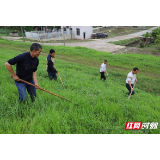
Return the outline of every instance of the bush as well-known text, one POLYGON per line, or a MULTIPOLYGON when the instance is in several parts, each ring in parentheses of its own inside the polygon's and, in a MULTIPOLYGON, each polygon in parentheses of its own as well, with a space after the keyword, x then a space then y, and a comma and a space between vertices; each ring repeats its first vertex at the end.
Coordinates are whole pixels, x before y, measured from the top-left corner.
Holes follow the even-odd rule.
POLYGON ((2 34, 6 35, 4 34, 9 35, 9 33, 12 31, 8 29, 5 30, 5 28, 1 28, 0 30, 0 34, 2 34))
POLYGON ((146 33, 145 35, 144 33, 144 37, 147 38, 151 35, 147 32, 146 33))
POLYGON ((152 31, 152 37, 156 39, 155 42, 156 43, 160 43, 160 27, 157 28, 152 31))
POLYGON ((153 30, 151 35, 152 35, 153 38, 157 38, 157 35, 160 35, 160 27, 157 28, 153 30))
POLYGON ((157 40, 156 38, 155 43, 160 43, 160 35, 157 35, 157 40))

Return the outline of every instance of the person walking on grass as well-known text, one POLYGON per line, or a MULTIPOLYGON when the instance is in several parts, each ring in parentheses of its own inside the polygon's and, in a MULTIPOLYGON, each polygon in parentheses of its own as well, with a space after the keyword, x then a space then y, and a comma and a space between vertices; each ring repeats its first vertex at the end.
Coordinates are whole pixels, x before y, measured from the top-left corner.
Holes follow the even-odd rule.
POLYGON ((46 61, 46 69, 48 73, 49 78, 52 80, 52 79, 57 80, 57 76, 56 73, 59 74, 57 70, 56 70, 54 66, 54 62, 55 50, 51 49, 46 61))
POLYGON ((39 87, 36 74, 37 68, 39 64, 39 59, 37 58, 40 54, 42 49, 42 46, 41 45, 37 43, 33 43, 30 47, 30 50, 31 51, 20 54, 17 56, 9 60, 5 63, 5 65, 7 69, 11 74, 11 75, 15 81, 19 94, 19 99, 17 99, 21 102, 26 99, 27 95, 26 92, 26 88, 31 98, 32 102, 35 100, 36 94, 36 88, 37 88, 38 89, 39 87), (37 86, 35 89, 35 87, 29 85, 20 81, 19 82, 19 78, 28 82, 36 85, 37 86), (12 66, 13 65, 15 65, 16 63, 16 73, 14 73, 12 66))
POLYGON ((102 79, 106 80, 106 78, 104 74, 105 72, 108 76, 108 74, 106 70, 106 66, 107 60, 104 60, 104 63, 101 64, 100 70, 101 78, 99 79, 103 80, 102 79))
POLYGON ((133 86, 135 82, 137 82, 136 74, 137 74, 139 70, 136 66, 135 69, 134 67, 132 71, 128 73, 126 81, 126 88, 127 88, 129 92, 125 93, 129 95, 130 95, 131 91, 132 91, 132 92, 131 96, 132 95, 136 94, 135 93, 134 89, 133 91, 133 86))

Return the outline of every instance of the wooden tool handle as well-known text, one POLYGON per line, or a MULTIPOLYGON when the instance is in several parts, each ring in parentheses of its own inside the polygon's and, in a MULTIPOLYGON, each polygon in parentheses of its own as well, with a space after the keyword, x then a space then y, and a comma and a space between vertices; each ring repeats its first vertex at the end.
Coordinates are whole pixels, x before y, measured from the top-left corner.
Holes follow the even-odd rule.
MULTIPOLYGON (((58 75, 60 79, 64 89, 65 89, 64 85, 60 76, 60 74, 58 74, 58 75)), ((55 66, 53 67, 57 70, 55 66)))
MULTIPOLYGON (((44 89, 40 87, 37 88, 40 89, 46 92, 56 96, 63 99, 68 101, 71 102, 73 102, 69 100, 62 97, 51 92, 44 89)), ((37 86, 24 80, 20 79, 19 80, 19 81, 23 82, 32 86, 37 87, 37 86)), ((13 78, 12 75, 11 77, 13 78)))
MULTIPOLYGON (((132 90, 128 98, 129 99, 132 93, 132 90)), ((135 81, 133 88, 134 89, 136 83, 135 81)))

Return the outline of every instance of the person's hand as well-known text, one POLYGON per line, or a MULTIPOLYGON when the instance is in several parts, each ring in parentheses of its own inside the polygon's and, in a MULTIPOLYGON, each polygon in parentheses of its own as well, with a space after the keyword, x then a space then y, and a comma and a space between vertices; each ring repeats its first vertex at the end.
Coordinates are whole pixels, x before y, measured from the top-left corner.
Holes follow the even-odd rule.
POLYGON ((137 79, 135 79, 135 82, 137 82, 137 79))
POLYGON ((56 73, 59 75, 59 72, 56 73))
POLYGON ((39 84, 37 83, 35 83, 35 88, 38 89, 39 89, 39 84))
POLYGON ((131 86, 131 91, 133 91, 133 88, 131 86))
POLYGON ((19 77, 16 75, 12 76, 11 76, 15 81, 19 81, 19 77))

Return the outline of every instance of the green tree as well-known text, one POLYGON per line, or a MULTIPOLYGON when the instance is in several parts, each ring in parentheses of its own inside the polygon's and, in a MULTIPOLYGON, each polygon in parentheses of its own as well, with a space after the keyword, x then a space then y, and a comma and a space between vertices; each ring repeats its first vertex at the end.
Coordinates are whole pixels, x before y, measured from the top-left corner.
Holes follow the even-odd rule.
POLYGON ((145 35, 144 33, 144 37, 147 38, 151 35, 147 32, 146 33, 145 35))
POLYGON ((160 35, 160 27, 157 28, 153 30, 152 29, 152 34, 151 34, 153 38, 157 38, 157 35, 160 35))
POLYGON ((157 35, 157 40, 156 38, 155 43, 160 43, 160 35, 157 35))
POLYGON ((58 30, 62 29, 61 28, 61 26, 54 26, 54 28, 56 28, 58 30))
MULTIPOLYGON (((8 26, 7 28, 15 32, 17 32, 21 31, 21 26, 8 26)), ((35 26, 23 26, 23 30, 30 31, 32 31, 33 30, 35 26)))
POLYGON ((23 26, 23 30, 29 31, 33 31, 35 27, 36 26, 23 26))

